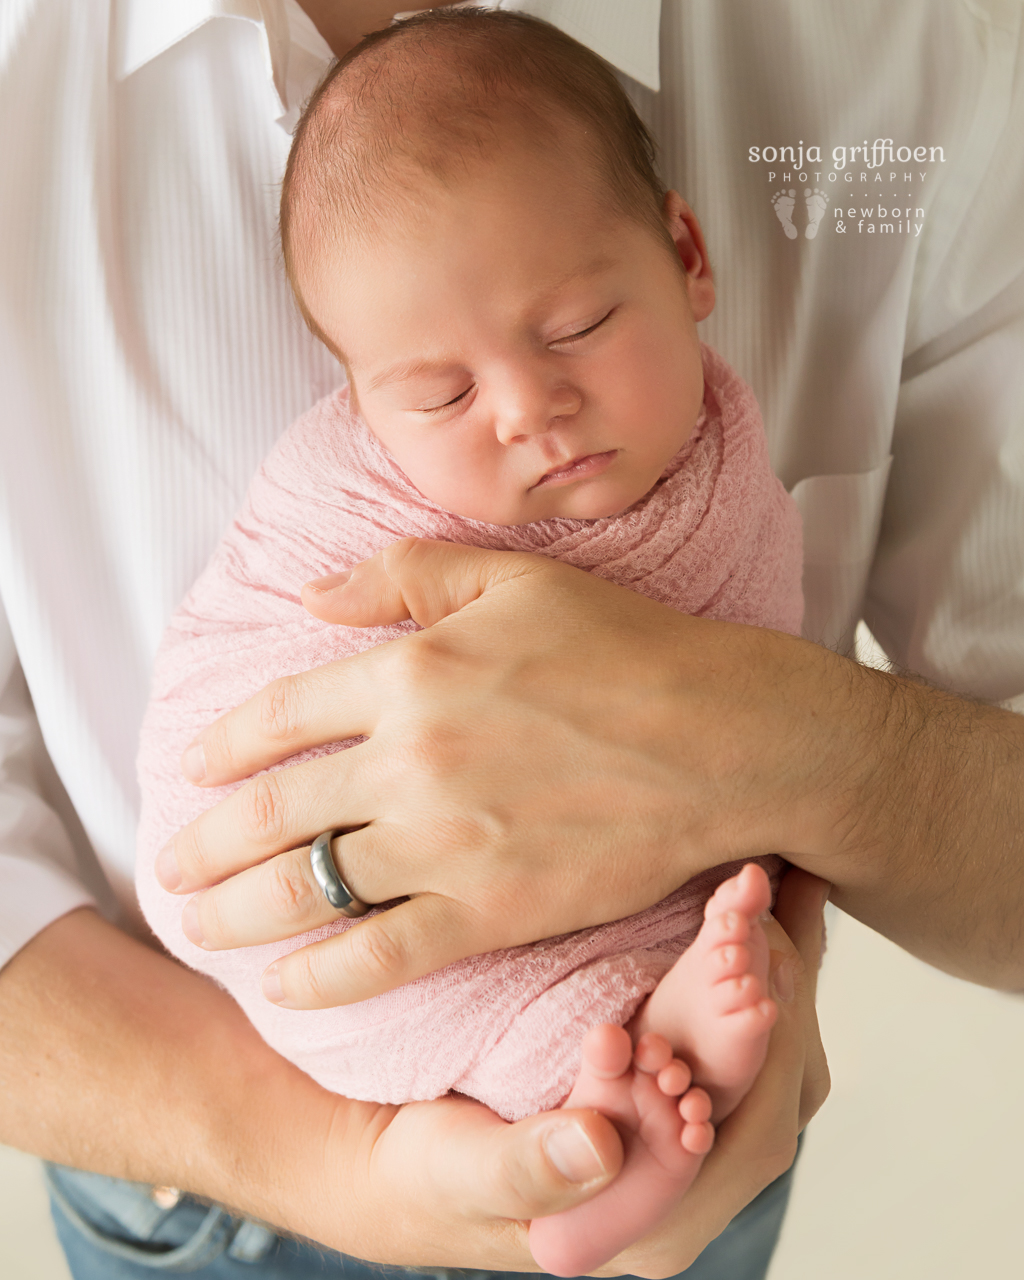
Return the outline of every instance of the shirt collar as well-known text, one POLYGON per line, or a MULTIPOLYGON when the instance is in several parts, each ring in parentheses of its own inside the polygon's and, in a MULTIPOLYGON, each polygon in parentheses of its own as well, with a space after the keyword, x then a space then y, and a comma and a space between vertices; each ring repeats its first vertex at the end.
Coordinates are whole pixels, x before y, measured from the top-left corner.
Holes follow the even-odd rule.
POLYGON ((285 104, 290 40, 284 0, 172 0, 116 0, 114 34, 114 71, 118 81, 126 78, 213 18, 232 17, 247 20, 259 26, 263 32, 267 69, 281 100, 285 104))
POLYGON ((660 90, 660 32, 661 0, 569 0, 499 0, 498 8, 521 11, 548 21, 584 44, 619 70, 654 91, 660 90))
MULTIPOLYGON (((288 67, 291 39, 284 0, 146 0, 117 0, 114 39, 116 77, 122 80, 213 18, 224 16, 251 20, 263 29, 268 70, 284 109, 288 107, 288 67)), ((624 73, 654 91, 659 90, 659 39, 661 0, 554 0, 498 0, 496 7, 526 12, 549 21, 587 46, 624 73)))

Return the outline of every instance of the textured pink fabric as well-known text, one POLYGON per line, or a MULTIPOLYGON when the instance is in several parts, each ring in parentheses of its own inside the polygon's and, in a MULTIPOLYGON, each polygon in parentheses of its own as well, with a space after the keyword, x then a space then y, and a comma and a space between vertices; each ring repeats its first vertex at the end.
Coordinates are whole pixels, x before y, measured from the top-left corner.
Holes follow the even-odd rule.
MULTIPOLYGON (((695 936, 707 896, 736 866, 708 871, 657 905, 630 918, 563 937, 467 959, 388 994, 348 1007, 313 1012, 281 1010, 261 998, 259 976, 271 961, 313 939, 354 926, 348 920, 278 944, 214 953, 195 948, 180 931, 182 899, 163 892, 152 875, 155 854, 170 835, 233 789, 200 790, 184 782, 179 770, 180 753, 198 730, 275 679, 353 654, 414 629, 412 624, 363 630, 324 625, 303 611, 298 594, 302 582, 357 563, 399 538, 414 535, 492 548, 539 552, 585 569, 688 613, 798 632, 801 619, 801 532, 796 509, 770 470, 760 415, 752 393, 720 357, 705 347, 705 407, 696 431, 652 492, 622 515, 591 521, 559 519, 509 529, 464 519, 440 510, 418 493, 349 407, 345 389, 327 398, 291 427, 264 462, 231 529, 169 625, 160 649, 140 746, 139 773, 143 799, 137 877, 140 901, 154 931, 177 957, 223 984, 269 1043, 326 1087, 352 1098, 399 1103, 459 1090, 512 1120, 559 1104, 576 1077, 581 1037, 598 1022, 624 1023, 695 936)), ((776 876, 781 860, 767 860, 776 876)))

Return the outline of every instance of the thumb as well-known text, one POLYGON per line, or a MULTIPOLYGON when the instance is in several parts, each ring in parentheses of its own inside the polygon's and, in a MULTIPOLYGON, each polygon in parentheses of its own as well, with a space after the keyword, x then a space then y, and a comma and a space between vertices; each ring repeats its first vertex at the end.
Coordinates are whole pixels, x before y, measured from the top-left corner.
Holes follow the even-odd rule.
POLYGON ((623 1160, 622 1142, 612 1122, 596 1111, 579 1109, 538 1114, 513 1124, 479 1124, 477 1158, 471 1167, 461 1166, 464 1181, 455 1172, 455 1167, 446 1162, 449 1177, 463 1204, 474 1204, 485 1215, 524 1220, 561 1212, 591 1198, 618 1174, 623 1160))
POLYGON ((309 613, 323 621, 351 626, 381 626, 411 619, 425 628, 465 607, 496 585, 554 567, 552 561, 540 556, 514 552, 494 551, 424 539, 408 538, 395 543, 350 570, 306 583, 302 589, 302 602, 309 613))

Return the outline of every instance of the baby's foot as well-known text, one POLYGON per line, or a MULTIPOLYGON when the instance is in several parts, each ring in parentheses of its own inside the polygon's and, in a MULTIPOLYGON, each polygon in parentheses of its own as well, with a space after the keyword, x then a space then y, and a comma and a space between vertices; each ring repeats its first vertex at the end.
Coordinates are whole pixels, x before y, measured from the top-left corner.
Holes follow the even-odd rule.
POLYGON ((630 1024, 634 1037, 653 1032, 663 1035, 691 1068, 694 1082, 709 1092, 713 1105, 712 1121, 717 1124, 734 1109, 750 1087, 765 1059, 769 1034, 778 1012, 767 991, 768 944, 759 919, 770 905, 771 891, 767 875, 758 864, 747 864, 740 873, 723 882, 706 906, 704 923, 695 941, 666 975, 630 1024))
POLYGON ((792 239, 797 237, 798 233, 792 219, 792 215, 795 205, 795 190, 776 192, 772 199, 773 208, 788 238, 792 239))
POLYGON ((691 1088, 691 1069, 673 1057, 669 1043, 657 1033, 641 1036, 634 1048, 628 1031, 606 1024, 593 1028, 583 1040, 583 1059, 580 1074, 564 1106, 574 1108, 594 1108, 614 1120, 624 1141, 625 1160, 616 1180, 586 1204, 531 1222, 529 1237, 532 1254, 542 1270, 561 1276, 579 1276, 606 1262, 653 1227, 688 1188, 713 1142, 710 1099, 702 1089, 691 1088))
POLYGON ((815 237, 829 202, 829 197, 822 191, 816 188, 812 189, 808 188, 805 191, 805 204, 809 220, 805 230, 805 237, 811 240, 815 237))

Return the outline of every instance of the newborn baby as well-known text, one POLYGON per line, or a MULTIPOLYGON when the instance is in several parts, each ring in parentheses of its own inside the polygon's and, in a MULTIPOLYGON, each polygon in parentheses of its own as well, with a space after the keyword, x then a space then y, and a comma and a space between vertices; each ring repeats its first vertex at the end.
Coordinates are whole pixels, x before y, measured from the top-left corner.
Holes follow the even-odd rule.
MULTIPOLYGON (((552 555, 691 614, 797 631, 801 620, 799 516, 770 469, 757 403, 740 379, 698 340, 695 324, 713 308, 713 287, 700 227, 684 201, 658 183, 648 137, 613 75, 593 54, 546 24, 510 12, 438 11, 423 14, 366 40, 335 69, 309 105, 295 136, 282 199, 282 239, 289 276, 308 324, 345 363, 350 382, 293 425, 263 464, 230 531, 172 621, 161 647, 140 749, 139 897, 151 925, 173 954, 225 985, 269 1043, 327 1087, 352 1098, 398 1103, 462 1091, 511 1119, 559 1105, 600 1109, 621 1128, 627 1157, 616 1182, 585 1205, 532 1223, 530 1245, 541 1268, 567 1276, 592 1269, 647 1232, 693 1181, 719 1122, 739 1103, 761 1067, 776 1009, 767 992, 768 950, 759 919, 769 906, 780 859, 713 869, 636 917, 463 961, 381 997, 322 1011, 293 1011, 264 999, 260 976, 281 955, 361 923, 344 919, 284 943, 220 952, 203 948, 198 905, 164 891, 156 877, 157 854, 176 832, 231 789, 191 787, 178 767, 182 751, 205 725, 273 680, 355 653, 415 629, 411 623, 363 629, 326 625, 302 609, 299 583, 354 566, 403 536, 552 555)), ((333 845, 341 874, 360 892, 341 838, 333 845)))

